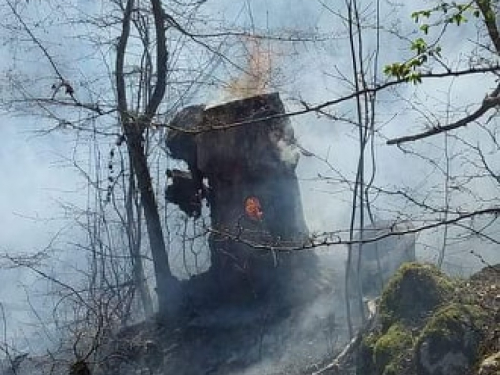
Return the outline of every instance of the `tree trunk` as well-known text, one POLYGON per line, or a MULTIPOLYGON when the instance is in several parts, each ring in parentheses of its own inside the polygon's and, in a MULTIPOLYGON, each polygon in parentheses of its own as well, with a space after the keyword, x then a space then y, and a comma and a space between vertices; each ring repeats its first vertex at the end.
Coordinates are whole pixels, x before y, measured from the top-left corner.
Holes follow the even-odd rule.
POLYGON ((117 46, 116 69, 115 73, 118 109, 134 172, 136 176, 145 217, 149 241, 153 260, 157 286, 156 290, 158 298, 159 314, 166 317, 173 316, 179 307, 180 295, 180 283, 171 273, 158 210, 152 184, 143 142, 144 130, 154 116, 164 96, 166 84, 166 71, 168 54, 166 44, 165 29, 164 25, 165 17, 160 0, 151 0, 152 10, 155 23, 156 49, 156 85, 151 98, 148 102, 143 116, 131 117, 127 105, 126 85, 124 73, 125 58, 130 31, 133 10, 135 6, 135 0, 127 0, 122 21, 122 28, 117 46))
POLYGON ((137 193, 134 170, 132 164, 132 160, 129 153, 130 174, 129 179, 129 188, 125 203, 127 216, 126 217, 126 224, 129 247, 132 263, 132 269, 134 282, 138 290, 145 317, 150 318, 154 313, 152 298, 146 280, 141 252, 141 233, 142 207, 137 200, 137 193), (134 202, 137 216, 134 215, 134 202))
POLYGON ((155 197, 151 178, 143 143, 143 132, 141 131, 142 125, 134 123, 130 123, 125 128, 126 140, 133 168, 137 181, 141 198, 141 202, 144 212, 147 230, 153 261, 157 285, 156 289, 158 300, 159 315, 163 317, 172 317, 177 312, 180 305, 180 283, 171 273, 161 222, 155 197))

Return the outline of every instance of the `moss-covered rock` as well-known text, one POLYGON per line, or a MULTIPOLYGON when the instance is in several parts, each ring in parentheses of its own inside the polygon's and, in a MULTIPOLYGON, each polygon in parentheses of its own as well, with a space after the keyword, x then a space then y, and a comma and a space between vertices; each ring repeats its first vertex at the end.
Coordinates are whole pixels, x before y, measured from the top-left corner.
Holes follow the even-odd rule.
POLYGON ((373 332, 363 338, 358 356, 357 373, 365 375, 373 374, 380 375, 392 375, 400 373, 403 369, 407 367, 407 361, 411 356, 414 341, 411 332, 401 324, 397 323, 389 328, 385 333, 373 332))
POLYGON ((419 337, 415 348, 416 366, 419 374, 426 375, 461 375, 469 372, 475 363, 483 334, 482 330, 486 316, 484 311, 479 307, 455 303, 451 303, 437 310, 428 321, 419 337))
POLYGON ((440 271, 434 266, 426 264, 412 263, 408 263, 403 265, 389 282, 382 294, 379 307, 380 321, 383 332, 396 322, 400 322, 404 325, 410 327, 417 327, 421 326, 425 319, 437 308, 452 297, 455 288, 453 281, 440 271))
POLYGON ((368 375, 376 373, 376 367, 374 361, 374 349, 380 334, 376 332, 371 332, 363 337, 360 344, 357 355, 357 359, 356 368, 358 374, 366 374, 368 375))
POLYGON ((474 305, 474 296, 464 287, 468 284, 452 280, 432 265, 409 263, 402 266, 388 284, 382 294, 379 305, 379 314, 377 327, 364 337, 360 346, 357 369, 359 374, 368 375, 385 375, 408 374, 429 375, 461 375, 471 371, 481 358, 480 348, 488 318, 483 308, 474 305))
POLYGON ((379 337, 374 346, 373 355, 373 360, 377 374, 386 375, 391 375, 398 374, 404 367, 404 362, 412 348, 413 344, 412 333, 403 326, 402 324, 396 323, 389 328, 386 333, 379 337))

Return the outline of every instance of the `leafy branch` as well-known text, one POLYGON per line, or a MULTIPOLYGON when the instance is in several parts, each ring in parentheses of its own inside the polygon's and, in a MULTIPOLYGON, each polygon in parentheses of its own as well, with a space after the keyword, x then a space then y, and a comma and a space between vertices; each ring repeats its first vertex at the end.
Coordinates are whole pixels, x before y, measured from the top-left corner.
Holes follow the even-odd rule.
MULTIPOLYGON (((411 18, 417 23, 421 23, 419 30, 427 37, 431 28, 444 25, 445 29, 449 24, 460 26, 468 21, 467 13, 471 13, 473 17, 479 18, 482 14, 488 26, 488 20, 492 15, 489 0, 478 0, 465 3, 449 2, 443 2, 430 9, 416 11, 411 14, 411 18), (440 16, 440 20, 431 22, 431 17, 437 14, 440 16)), ((431 58, 440 61, 442 49, 436 42, 431 43, 427 42, 422 35, 411 42, 409 49, 415 53, 413 57, 404 62, 396 62, 385 66, 384 73, 389 77, 394 77, 401 80, 415 84, 422 83, 422 68, 431 58)), ((441 35, 445 32, 443 28, 441 35)))

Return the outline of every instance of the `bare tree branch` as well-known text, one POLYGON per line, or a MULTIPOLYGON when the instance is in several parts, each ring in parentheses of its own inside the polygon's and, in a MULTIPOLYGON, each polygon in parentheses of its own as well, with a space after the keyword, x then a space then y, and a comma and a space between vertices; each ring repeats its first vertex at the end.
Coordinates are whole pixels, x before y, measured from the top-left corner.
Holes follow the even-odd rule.
MULTIPOLYGON (((257 122, 262 122, 287 117, 292 117, 314 112, 324 114, 323 109, 361 97, 372 95, 392 87, 407 83, 405 79, 399 79, 372 86, 368 86, 365 88, 340 97, 332 100, 326 101, 316 105, 310 105, 301 100, 300 102, 304 105, 304 109, 286 112, 287 113, 260 117, 253 119, 240 121, 227 124, 211 124, 210 128, 202 127, 196 127, 188 129, 177 127, 162 123, 154 123, 153 125, 158 128, 163 127, 180 132, 194 135, 211 131, 218 131, 238 127, 257 122)), ((430 73, 421 74, 423 79, 428 79, 448 77, 455 77, 476 74, 480 74, 496 72, 500 70, 500 66, 494 66, 492 67, 484 67, 467 69, 448 72, 430 73)), ((496 101, 500 101, 500 98, 496 98, 496 101)))
POLYGON ((72 101, 72 105, 96 112, 99 116, 105 114, 100 108, 98 104, 89 104, 80 102, 74 95, 74 89, 68 80, 63 76, 56 63, 44 45, 40 41, 23 19, 19 13, 11 3, 9 0, 7 4, 16 18, 30 38, 34 44, 38 47, 50 64, 60 82, 56 85, 53 86, 54 91, 51 100, 53 100, 57 92, 62 88, 64 88, 66 94, 68 94, 72 101))
POLYGON ((165 19, 165 14, 160 0, 151 0, 153 14, 155 26, 156 40, 156 82, 153 94, 149 102, 145 111, 145 115, 148 121, 153 117, 164 96, 166 87, 167 65, 168 55, 164 23, 165 19))
POLYGON ((115 70, 116 88, 117 92, 118 110, 122 119, 123 124, 126 119, 124 117, 127 112, 127 104, 125 82, 123 69, 125 61, 125 55, 128 39, 130 32, 130 24, 132 9, 134 4, 134 0, 128 0, 126 6, 123 17, 121 34, 118 41, 117 50, 115 70))
POLYGON ((309 242, 298 246, 295 244, 287 244, 283 242, 274 245, 258 243, 241 238, 240 234, 228 231, 222 231, 207 228, 207 232, 213 233, 223 238, 242 243, 258 251, 288 252, 293 251, 302 251, 322 247, 340 245, 348 245, 372 243, 377 242, 386 238, 418 233, 447 225, 457 225, 463 221, 472 219, 478 216, 488 215, 492 215, 496 216, 500 215, 500 207, 492 207, 469 212, 450 212, 449 215, 456 215, 455 217, 445 220, 436 219, 434 222, 417 227, 400 230, 394 229, 397 223, 394 223, 393 227, 388 232, 381 235, 362 239, 345 239, 340 236, 340 232, 324 233, 320 239, 313 239, 309 242))
POLYGON ((54 71, 60 80, 64 82, 64 78, 57 66, 51 55, 50 55, 45 47, 33 33, 11 2, 7 0, 7 4, 18 21, 22 26, 29 36, 35 45, 40 49, 47 59, 51 65, 54 71))
POLYGON ((488 111, 500 105, 500 84, 492 93, 491 95, 486 96, 481 105, 475 112, 451 124, 443 126, 437 126, 421 133, 387 140, 387 145, 397 145, 422 139, 438 134, 456 129, 467 125, 483 116, 488 111))

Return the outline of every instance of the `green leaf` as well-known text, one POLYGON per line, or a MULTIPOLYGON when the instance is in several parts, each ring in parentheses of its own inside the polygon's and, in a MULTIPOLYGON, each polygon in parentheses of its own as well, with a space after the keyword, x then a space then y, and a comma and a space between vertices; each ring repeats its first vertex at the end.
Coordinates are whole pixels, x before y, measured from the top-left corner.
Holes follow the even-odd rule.
POLYGON ((413 41, 410 47, 410 48, 412 51, 416 51, 417 54, 421 54, 421 53, 425 52, 426 48, 427 48, 427 44, 424 39, 420 38, 417 38, 417 39, 413 41))
POLYGON ((460 26, 461 22, 462 23, 468 22, 467 21, 466 17, 461 14, 462 13, 458 13, 453 16, 452 15, 451 22, 457 23, 455 24, 458 26, 460 26))
POLYGON ((410 60, 408 63, 408 64, 413 70, 416 66, 417 67, 421 65, 421 61, 420 60, 415 58, 415 59, 410 60))
POLYGON ((416 85, 417 84, 421 83, 422 81, 421 73, 417 72, 414 72, 410 74, 406 77, 407 81, 412 83, 416 85))
POLYGON ((426 34, 427 35, 429 30, 429 26, 428 24, 424 24, 420 26, 420 30, 424 32, 424 34, 426 34))

